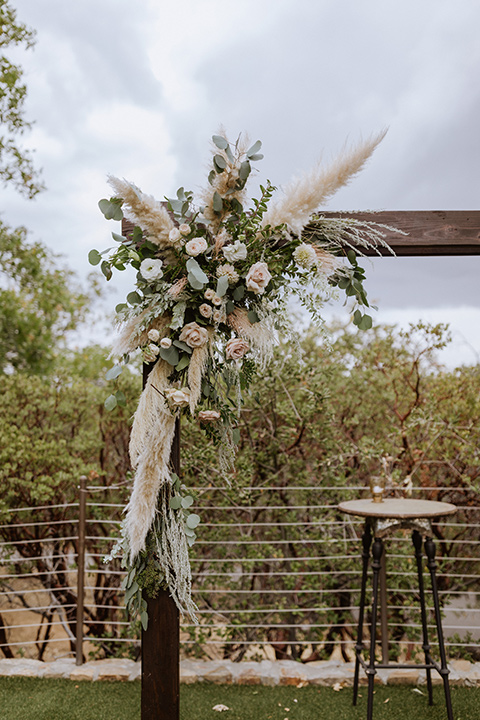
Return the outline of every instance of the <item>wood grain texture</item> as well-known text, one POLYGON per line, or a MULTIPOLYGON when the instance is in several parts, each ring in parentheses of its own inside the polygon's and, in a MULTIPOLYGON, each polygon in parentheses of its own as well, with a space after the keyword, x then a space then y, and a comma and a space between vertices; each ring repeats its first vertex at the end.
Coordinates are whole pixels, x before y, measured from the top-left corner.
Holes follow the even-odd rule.
MULTIPOLYGON (((336 212, 323 213, 327 217, 349 217, 364 221, 376 222, 397 228, 408 233, 408 237, 386 231, 386 241, 397 256, 431 256, 480 255, 480 211, 459 211, 427 210, 425 211, 393 211, 344 213, 336 212)), ((126 235, 132 232, 134 224, 124 219, 122 223, 122 234, 126 235)), ((381 249, 380 255, 391 256, 388 251, 381 249)), ((364 254, 375 255, 376 253, 367 250, 364 254)))
MULTIPOLYGON (((141 720, 179 720, 180 714, 179 696, 180 682, 180 634, 179 611, 168 590, 161 590, 156 598, 149 598, 145 592, 149 620, 147 630, 142 632, 142 667, 141 720)), ((171 464, 175 473, 180 474, 180 422, 177 417, 171 452, 171 464)), ((149 373, 155 364, 143 364, 143 386, 145 386, 149 373)))

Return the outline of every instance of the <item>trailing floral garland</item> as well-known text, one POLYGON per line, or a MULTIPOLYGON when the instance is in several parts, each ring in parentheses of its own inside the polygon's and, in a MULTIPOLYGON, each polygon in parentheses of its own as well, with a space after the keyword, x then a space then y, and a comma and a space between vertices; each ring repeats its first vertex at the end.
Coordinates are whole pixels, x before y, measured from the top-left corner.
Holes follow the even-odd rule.
MULTIPOLYGON (((356 260, 362 249, 383 246, 386 226, 347 217, 327 218, 318 213, 322 204, 359 172, 385 134, 380 134, 341 156, 328 168, 319 167, 293 182, 279 194, 270 182, 260 188, 261 196, 247 204, 246 185, 254 162, 262 159, 260 140, 250 146, 241 138, 232 144, 224 134, 213 135, 213 165, 198 207, 192 193, 180 188, 175 199, 159 202, 126 180, 109 177, 115 196, 98 204, 107 219, 122 220, 123 213, 137 225, 127 238, 112 232, 118 247, 101 252, 92 249, 88 259, 110 279, 113 269, 124 270, 128 264, 137 270, 136 289, 116 308, 120 334, 113 353, 122 360, 107 372, 107 379, 117 378, 132 352, 139 350, 151 369, 134 417, 129 450, 135 478, 120 544, 128 572, 125 584, 127 607, 140 614, 145 627, 147 619, 142 587, 154 594, 159 587, 167 587, 181 611, 194 617, 188 547, 194 542, 200 517, 189 510, 193 500, 171 468, 170 457, 176 418, 187 413, 195 417, 218 447, 220 466, 224 475, 232 467, 239 435, 238 422, 243 395, 258 367, 264 367, 271 357, 279 333, 295 334, 290 300, 294 295, 320 324, 320 307, 340 288, 357 304, 352 321, 361 329, 371 328, 372 318, 362 310, 369 306, 363 284, 364 272, 356 260)), ((125 401, 119 390, 106 399, 107 410, 125 401)))

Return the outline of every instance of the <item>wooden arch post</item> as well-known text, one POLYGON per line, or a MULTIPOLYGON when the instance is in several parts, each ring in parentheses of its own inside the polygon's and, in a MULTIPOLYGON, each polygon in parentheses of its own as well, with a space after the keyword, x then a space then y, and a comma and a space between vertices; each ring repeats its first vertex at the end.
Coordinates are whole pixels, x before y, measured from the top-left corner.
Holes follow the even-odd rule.
MULTIPOLYGON (((386 232, 385 240, 397 256, 480 256, 480 210, 470 211, 385 211, 374 213, 348 213, 348 217, 363 221, 380 223, 406 231, 406 236, 386 232)), ((147 632, 142 632, 142 685, 141 720, 179 720, 179 615, 177 607, 167 591, 161 591, 156 599, 147 599, 149 620, 147 632)), ((172 466, 178 475, 180 467, 180 431, 178 420, 172 451, 172 466)), ((134 223, 122 220, 122 235, 125 236, 133 231, 134 223)), ((323 214, 328 217, 338 217, 347 213, 331 212, 323 214)), ((378 254, 372 250, 364 250, 364 254, 373 256, 378 254)), ((144 383, 148 374, 149 366, 144 366, 144 383)), ((384 249, 380 248, 380 254, 384 256, 391 255, 384 249)))

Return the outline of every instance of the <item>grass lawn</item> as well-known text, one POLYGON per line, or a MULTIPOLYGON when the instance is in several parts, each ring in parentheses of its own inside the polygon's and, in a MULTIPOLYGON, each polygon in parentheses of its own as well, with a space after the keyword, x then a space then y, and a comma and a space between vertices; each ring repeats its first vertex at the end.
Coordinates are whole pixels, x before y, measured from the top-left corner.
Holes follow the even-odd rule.
MULTIPOLYGON (((336 692, 329 688, 307 687, 299 689, 288 687, 222 686, 201 684, 181 687, 181 720, 286 720, 363 720, 366 715, 366 688, 361 688, 362 696, 356 709, 351 706, 351 688, 336 692), (213 707, 218 704, 226 705, 230 710, 222 712, 214 711, 213 707)), ((140 683, 119 683, 115 682, 77 683, 67 680, 52 680, 0 677, 0 720, 140 720, 140 683)), ((375 695, 374 720, 446 720, 446 715, 442 688, 435 687, 434 707, 428 707, 426 696, 406 687, 379 687, 375 695)), ((480 690, 472 688, 454 688, 452 692, 455 720, 479 720, 480 690)))

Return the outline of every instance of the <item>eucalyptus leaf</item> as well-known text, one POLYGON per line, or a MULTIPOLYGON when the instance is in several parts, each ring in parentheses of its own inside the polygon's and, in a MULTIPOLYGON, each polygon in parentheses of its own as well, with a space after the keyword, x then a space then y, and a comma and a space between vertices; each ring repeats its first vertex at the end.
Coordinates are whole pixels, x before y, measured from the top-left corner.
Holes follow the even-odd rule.
POLYGON ((95 249, 93 249, 89 252, 88 256, 88 260, 90 264, 94 266, 99 264, 101 262, 102 258, 101 254, 95 249))
POLYGON ((260 150, 262 146, 262 142, 258 139, 247 151, 247 157, 251 159, 251 156, 256 154, 260 150))
POLYGON ((245 287, 242 283, 242 285, 237 285, 234 290, 233 293, 233 297, 235 301, 239 301, 244 298, 245 292, 245 287))
POLYGON ((109 200, 107 199, 102 199, 98 202, 98 206, 101 211, 106 219, 111 219, 117 221, 121 221, 123 218, 123 212, 121 206, 122 201, 119 199, 115 199, 113 198, 109 200))
POLYGON ((179 340, 173 340, 173 345, 190 354, 192 353, 193 349, 184 342, 179 340))
POLYGON ((133 291, 128 294, 126 299, 129 304, 133 306, 139 304, 142 300, 140 296, 137 292, 133 291))
POLYGON ((227 276, 223 275, 224 276, 219 277, 217 283, 216 293, 219 297, 223 297, 225 294, 229 286, 229 281, 227 276))
POLYGON ((187 278, 188 281, 191 287, 196 290, 200 290, 204 287, 204 283, 203 283, 197 279, 195 275, 192 273, 188 273, 187 278))
POLYGON ((234 310, 235 309, 235 305, 233 301, 229 300, 228 300, 226 304, 225 309, 227 315, 231 314, 234 310))
POLYGON ((226 150, 229 145, 227 140, 222 136, 218 135, 213 135, 212 138, 213 143, 220 149, 222 150, 226 150))
POLYGON ((186 509, 190 507, 193 503, 194 502, 194 498, 191 496, 187 496, 183 498, 181 502, 182 508, 186 509))
POLYGON ((368 330, 372 328, 373 322, 372 317, 366 314, 362 317, 362 318, 357 327, 361 330, 368 330))
POLYGON ((241 181, 245 181, 248 177, 251 171, 251 167, 250 162, 247 160, 241 163, 239 173, 239 178, 241 181))
POLYGON ((186 520, 186 524, 189 529, 194 530, 198 525, 199 524, 201 519, 200 519, 199 515, 193 513, 188 516, 186 520))
POLYGON ((239 444, 240 440, 240 432, 239 428, 233 428, 232 433, 232 439, 234 444, 237 445, 239 444))
POLYGON ((160 348, 160 357, 171 365, 176 366, 179 361, 179 352, 173 345, 168 348, 160 348))
POLYGON ((116 305, 115 309, 116 313, 119 313, 123 311, 128 308, 128 305, 125 303, 120 303, 116 305))
POLYGON ((115 397, 117 401, 117 405, 124 407, 126 406, 126 397, 122 390, 117 390, 115 394, 115 397))
POLYGON ((201 268, 195 258, 190 258, 186 264, 186 268, 189 274, 193 274, 197 279, 200 282, 204 284, 208 282, 208 277, 201 268))
POLYGON ((116 395, 110 394, 106 399, 104 403, 104 406, 107 411, 112 411, 117 405, 117 400, 115 396, 116 395))
POLYGON ((182 506, 182 498, 179 496, 175 496, 170 499, 170 507, 175 510, 180 509, 182 506))
POLYGON ((258 153, 256 154, 250 155, 248 156, 251 161, 256 161, 260 160, 264 158, 264 155, 260 153, 258 153))
POLYGON ((108 370, 107 371, 105 376, 108 381, 116 379, 121 374, 123 370, 122 366, 118 365, 115 365, 108 370))
POLYGON ((247 314, 248 320, 253 324, 259 322, 259 317, 255 310, 250 310, 247 314))
POLYGON ((215 169, 218 173, 222 173, 225 169, 227 165, 225 158, 221 155, 218 154, 214 156, 213 161, 215 169))
POLYGON ((114 232, 112 232, 112 236, 115 241, 122 243, 128 240, 127 239, 127 238, 114 232))
POLYGON ((146 611, 142 611, 144 612, 141 612, 140 618, 143 630, 146 631, 147 631, 148 625, 148 612, 146 611))
POLYGON ((215 191, 213 197, 213 209, 215 213, 221 213, 223 209, 223 201, 220 195, 217 191, 215 191))
POLYGON ((190 356, 183 354, 178 363, 175 367, 176 371, 180 371, 184 369, 188 366, 190 362, 190 356))

